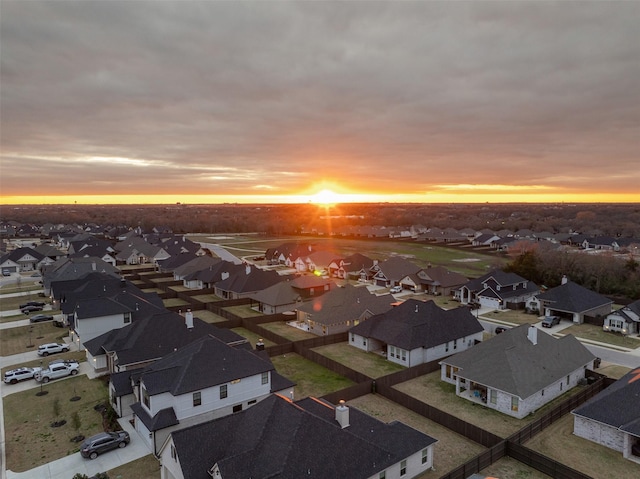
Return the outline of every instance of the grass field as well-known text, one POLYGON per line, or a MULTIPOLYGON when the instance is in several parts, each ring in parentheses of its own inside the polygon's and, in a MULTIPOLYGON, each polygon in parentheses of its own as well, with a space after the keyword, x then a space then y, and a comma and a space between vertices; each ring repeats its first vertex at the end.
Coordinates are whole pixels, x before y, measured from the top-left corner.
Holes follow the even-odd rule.
POLYGON ((588 324, 575 324, 559 332, 562 334, 572 334, 579 338, 601 342, 616 346, 633 349, 640 347, 640 339, 633 337, 623 336, 620 334, 605 331, 599 326, 588 324))
POLYGON ((273 332, 284 338, 288 339, 290 341, 295 341, 313 338, 318 337, 313 334, 288 325, 283 322, 273 322, 260 325, 263 328, 273 332))
POLYGON ((239 305, 235 306, 225 307, 224 310, 228 311, 242 318, 245 318, 259 316, 264 316, 261 312, 251 308, 250 305, 239 305))
POLYGON ((159 461, 151 454, 150 454, 141 458, 123 465, 117 468, 107 471, 109 478, 118 479, 158 479, 161 475, 161 469, 159 461))
POLYGON ((283 376, 296 383, 295 389, 295 400, 307 397, 320 397, 327 394, 353 385, 353 382, 311 361, 309 361, 294 353, 272 357, 271 359, 277 371, 283 376))
POLYGON ((73 453, 79 450, 80 443, 72 442, 72 438, 80 434, 88 437, 103 430, 101 414, 93 409, 96 404, 108 402, 106 384, 99 380, 90 380, 83 375, 48 383, 44 388, 48 393, 43 396, 35 396, 39 389, 33 389, 11 394, 3 398, 6 446, 7 469, 17 472, 21 472, 73 453), (79 429, 75 430, 72 411, 78 411, 79 429), (62 420, 68 421, 62 427, 52 427, 51 423, 62 420), (73 396, 81 397, 78 401, 69 402, 73 396), (55 406, 57 400, 60 412, 56 415, 55 406))

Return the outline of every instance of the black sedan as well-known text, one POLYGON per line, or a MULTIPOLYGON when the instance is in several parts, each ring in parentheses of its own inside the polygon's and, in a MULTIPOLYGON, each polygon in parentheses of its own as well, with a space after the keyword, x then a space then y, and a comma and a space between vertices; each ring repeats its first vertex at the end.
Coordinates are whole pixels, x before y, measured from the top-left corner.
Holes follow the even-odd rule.
POLYGON ((45 305, 45 303, 44 302, 36 301, 29 301, 25 303, 20 305, 19 308, 22 309, 27 307, 30 306, 44 307, 45 305))
POLYGON ((40 314, 31 317, 30 320, 31 323, 43 322, 47 321, 51 321, 55 318, 52 315, 40 314))
POLYGON ((28 305, 20 309, 22 313, 27 315, 32 312, 38 311, 42 311, 43 310, 43 306, 28 305))

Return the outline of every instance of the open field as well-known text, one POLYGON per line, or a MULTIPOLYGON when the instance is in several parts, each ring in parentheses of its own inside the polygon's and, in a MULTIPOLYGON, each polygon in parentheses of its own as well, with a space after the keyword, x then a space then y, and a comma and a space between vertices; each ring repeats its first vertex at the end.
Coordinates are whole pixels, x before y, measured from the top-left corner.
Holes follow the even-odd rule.
POLYGON ((478 277, 494 267, 499 267, 504 264, 506 260, 499 256, 455 248, 450 248, 433 244, 420 243, 410 240, 394 241, 381 239, 376 240, 349 239, 329 237, 324 238, 304 236, 288 236, 279 238, 253 235, 228 235, 215 240, 215 235, 189 236, 194 241, 217 243, 235 253, 239 255, 253 255, 260 256, 269 248, 276 247, 284 243, 297 241, 315 244, 319 248, 332 249, 346 256, 358 252, 374 259, 384 260, 394 256, 403 256, 422 266, 433 265, 441 265, 458 272, 469 277, 478 277))
POLYGON ((434 465, 435 471, 428 471, 419 476, 420 479, 437 479, 450 470, 464 463, 486 449, 484 447, 448 429, 390 401, 380 395, 370 394, 349 401, 348 405, 355 407, 386 423, 397 420, 438 440, 434 449, 434 465))
MULTIPOLYGON (((0 336, 0 356, 8 356, 29 351, 36 351, 38 345, 54 342, 64 342, 61 340, 69 334, 68 329, 55 327, 52 322, 44 322, 31 325, 5 329, 0 336)), ((70 348, 73 349, 73 344, 70 348)))
POLYGON ((326 394, 346 388, 353 385, 353 382, 329 370, 294 353, 290 353, 284 355, 271 357, 271 359, 277 371, 283 376, 296 383, 295 389, 295 400, 307 397, 320 397, 326 394))
POLYGON ((322 346, 314 349, 317 352, 366 375, 371 378, 378 378, 403 369, 403 366, 393 363, 378 354, 365 352, 344 342, 322 346))
POLYGON ((523 419, 517 419, 477 403, 472 402, 455 395, 455 386, 444 382, 440 380, 440 370, 399 384, 395 388, 409 395, 446 412, 504 438, 509 436, 519 430, 531 421, 543 415, 550 409, 570 396, 579 392, 582 388, 578 385, 532 414, 523 419))
MULTIPOLYGON (((231 331, 233 331, 249 340, 249 341, 255 350, 255 345, 260 336, 250 331, 245 328, 240 327, 238 328, 232 328, 231 331)), ((263 338, 263 342, 266 348, 267 347, 275 345, 273 342, 263 338)))
POLYGON ((6 445, 7 469, 17 472, 24 471, 76 452, 79 448, 80 443, 72 442, 72 438, 80 434, 88 437, 103 430, 101 414, 93 409, 98 403, 108 403, 107 389, 104 382, 97 380, 90 380, 85 376, 81 375, 72 378, 59 380, 47 384, 43 387, 48 393, 42 396, 37 396, 38 388, 11 394, 3 398, 6 445), (78 411, 79 427, 74 429, 73 411, 78 411), (67 423, 59 427, 52 427, 51 423, 65 419, 67 423), (59 414, 54 413, 56 401, 59 406, 59 414), (77 396, 80 400, 70 401, 77 396))
POLYGON ((263 328, 273 332, 291 341, 296 341, 318 337, 313 334, 288 325, 283 322, 273 322, 260 325, 263 328))
POLYGON ((623 458, 621 453, 573 435, 573 415, 568 414, 537 435, 524 445, 529 448, 535 450, 594 478, 637 479, 640 475, 640 465, 623 458))

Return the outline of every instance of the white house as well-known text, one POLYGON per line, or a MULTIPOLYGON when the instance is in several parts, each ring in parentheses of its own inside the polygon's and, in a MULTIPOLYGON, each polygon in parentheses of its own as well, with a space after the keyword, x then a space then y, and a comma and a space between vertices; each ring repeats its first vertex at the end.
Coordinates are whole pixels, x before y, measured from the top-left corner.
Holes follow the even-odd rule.
POLYGON ((585 377, 586 370, 592 367, 595 356, 590 352, 573 336, 569 334, 557 340, 534 326, 525 324, 506 331, 468 350, 449 357, 441 361, 441 380, 456 386, 456 395, 517 418, 523 418, 575 386, 585 377))

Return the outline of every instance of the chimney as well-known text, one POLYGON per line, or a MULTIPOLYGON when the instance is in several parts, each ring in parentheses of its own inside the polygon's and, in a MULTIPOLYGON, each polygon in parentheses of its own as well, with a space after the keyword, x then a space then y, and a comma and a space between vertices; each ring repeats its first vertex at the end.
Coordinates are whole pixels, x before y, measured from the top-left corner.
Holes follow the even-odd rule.
POLYGON ((245 271, 248 276, 251 272, 251 266, 248 264, 247 263, 245 270, 245 271))
POLYGON ((92 262, 92 270, 95 271, 96 271, 96 263, 94 262, 92 262))
POLYGON ((257 342, 256 343, 256 349, 257 351, 261 351, 265 349, 265 346, 262 338, 259 338, 257 342))
POLYGON ((336 407, 335 412, 336 416, 336 420, 340 425, 343 429, 349 426, 349 408, 345 404, 345 400, 340 400, 339 405, 336 407))
POLYGON ((532 344, 535 345, 537 344, 537 330, 538 330, 535 326, 531 325, 530 325, 528 329, 527 337, 532 344))
POLYGON ((566 275, 563 275, 562 277, 561 284, 565 285, 568 281, 568 279, 566 275))
POLYGON ((194 326, 193 321, 193 314, 190 309, 188 309, 185 315, 185 323, 187 328, 191 330, 194 326))

